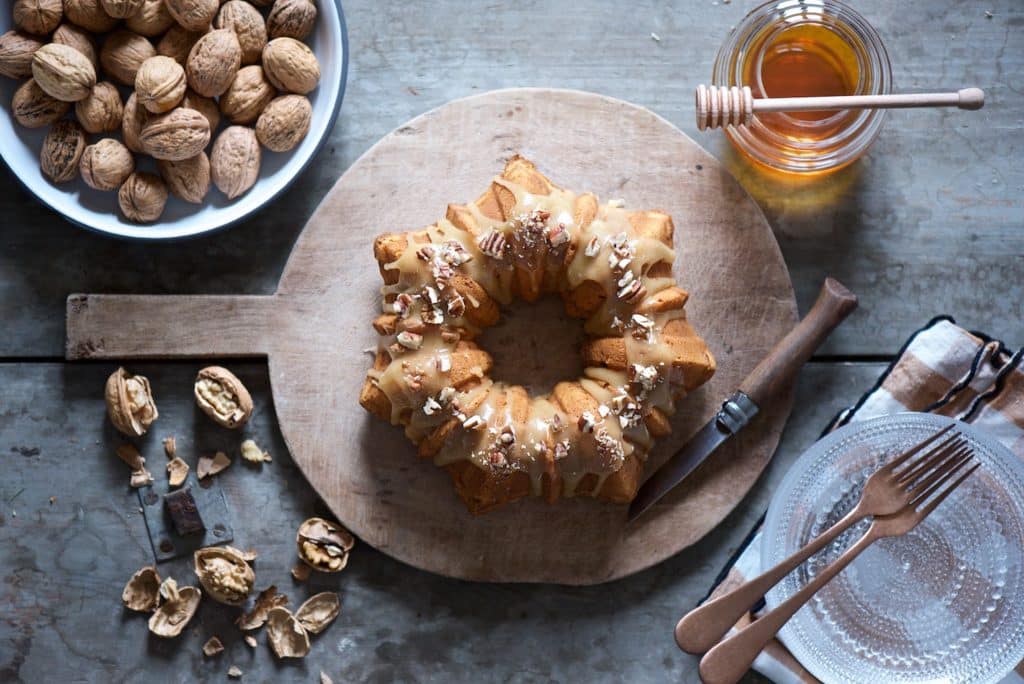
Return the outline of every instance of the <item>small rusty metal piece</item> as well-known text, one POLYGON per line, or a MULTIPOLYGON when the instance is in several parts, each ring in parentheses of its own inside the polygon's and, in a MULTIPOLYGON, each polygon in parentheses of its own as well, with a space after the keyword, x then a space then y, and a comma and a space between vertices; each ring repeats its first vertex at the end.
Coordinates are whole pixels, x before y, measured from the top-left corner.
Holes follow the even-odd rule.
POLYGON ((191 486, 187 488, 166 494, 163 498, 166 510, 172 521, 177 534, 184 536, 203 533, 206 529, 191 491, 191 486))

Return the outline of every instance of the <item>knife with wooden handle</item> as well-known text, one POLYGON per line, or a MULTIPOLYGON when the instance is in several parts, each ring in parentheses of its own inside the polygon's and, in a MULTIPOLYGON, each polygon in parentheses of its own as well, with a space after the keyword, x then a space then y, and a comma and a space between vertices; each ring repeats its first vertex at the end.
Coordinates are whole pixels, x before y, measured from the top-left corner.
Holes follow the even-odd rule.
POLYGON ((827 337, 857 306, 857 297, 838 281, 830 277, 825 280, 815 303, 804 319, 777 344, 746 378, 732 396, 724 402, 718 413, 642 485, 629 509, 628 520, 633 521, 676 486, 708 458, 718 447, 745 427, 758 412, 761 406, 789 384, 803 365, 827 337))

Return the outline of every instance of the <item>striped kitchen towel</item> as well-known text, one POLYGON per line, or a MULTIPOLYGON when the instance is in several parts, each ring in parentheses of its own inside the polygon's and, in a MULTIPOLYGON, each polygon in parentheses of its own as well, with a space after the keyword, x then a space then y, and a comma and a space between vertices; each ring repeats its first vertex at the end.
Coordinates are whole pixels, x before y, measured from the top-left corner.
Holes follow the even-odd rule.
MULTIPOLYGON (((981 334, 968 332, 948 317, 938 317, 914 334, 876 384, 855 405, 840 412, 826 428, 823 434, 849 423, 904 411, 934 412, 968 422, 987 431, 1024 460, 1024 349, 1013 352, 998 341, 981 334)), ((758 657, 752 667, 778 684, 813 683, 817 681, 786 649, 780 641, 773 641, 758 657)), ((760 522, 721 574, 708 598, 715 597, 760 573, 760 522)), ((1003 680, 1003 684, 1024 684, 1024 662, 1003 680)), ((757 617, 764 606, 742 619, 736 626, 741 627, 757 617)))

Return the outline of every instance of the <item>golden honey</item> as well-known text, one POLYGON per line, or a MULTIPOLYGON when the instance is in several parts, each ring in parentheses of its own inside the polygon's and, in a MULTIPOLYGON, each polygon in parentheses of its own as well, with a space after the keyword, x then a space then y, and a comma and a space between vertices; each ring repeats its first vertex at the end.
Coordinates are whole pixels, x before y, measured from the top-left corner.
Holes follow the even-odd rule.
MULTIPOLYGON (((891 86, 891 71, 885 49, 875 31, 860 15, 836 0, 775 0, 753 9, 729 36, 716 58, 713 77, 715 85, 749 85, 755 98, 877 94, 889 93, 891 86)), ((759 164, 785 173, 820 174, 835 171, 849 164, 863 154, 879 132, 885 114, 880 110, 758 113, 747 127, 726 127, 726 135, 741 154, 759 164)))

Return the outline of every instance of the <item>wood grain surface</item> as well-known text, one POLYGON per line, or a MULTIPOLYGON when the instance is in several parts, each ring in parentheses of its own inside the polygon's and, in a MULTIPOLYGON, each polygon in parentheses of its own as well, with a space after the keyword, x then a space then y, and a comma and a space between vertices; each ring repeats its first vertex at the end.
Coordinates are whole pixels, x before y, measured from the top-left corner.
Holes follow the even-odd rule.
MULTIPOLYGON (((213 357, 240 345, 233 354, 267 354, 280 428, 295 460, 334 513, 364 541, 412 565, 448 576, 479 580, 591 584, 625 576, 665 559, 703 536, 731 511, 760 474, 775 448, 790 407, 788 396, 771 403, 753 425, 640 521, 625 527, 625 508, 584 500, 565 501, 554 508, 532 499, 472 518, 455 498, 445 473, 417 460, 401 431, 369 417, 356 402, 376 337, 369 324, 379 308, 379 277, 371 250, 372 236, 385 230, 418 228, 442 217, 446 203, 474 197, 513 153, 531 157, 557 184, 626 199, 628 206, 669 210, 677 226, 676 278, 691 294, 687 314, 715 352, 720 368, 710 383, 680 404, 672 436, 661 441, 649 460, 655 467, 712 415, 720 403, 797 320, 790 278, 771 232, 759 209, 716 160, 663 119, 635 105, 587 93, 519 88, 459 100, 408 122, 378 143, 341 178, 316 211, 293 250, 276 294, 271 297, 177 297, 71 296, 68 303, 68 358, 213 357), (188 339, 187 330, 204 331, 188 339)), ((555 323, 526 309, 519 312, 535 330, 555 323)))

